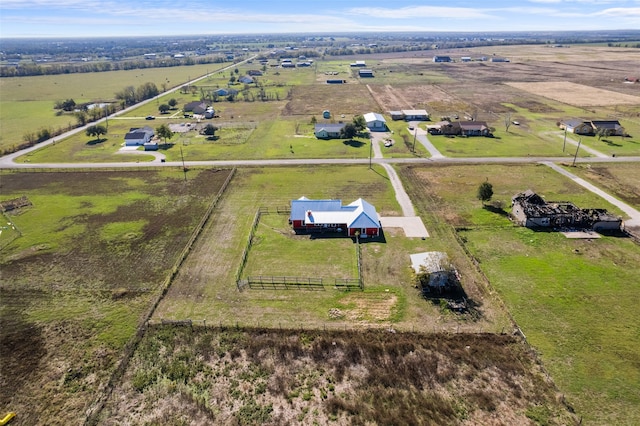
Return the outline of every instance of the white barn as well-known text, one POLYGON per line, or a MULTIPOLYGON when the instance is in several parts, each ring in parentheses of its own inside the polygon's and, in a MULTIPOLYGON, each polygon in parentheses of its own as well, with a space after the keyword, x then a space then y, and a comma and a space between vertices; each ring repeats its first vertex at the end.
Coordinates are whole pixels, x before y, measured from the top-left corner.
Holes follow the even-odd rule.
POLYGON ((385 118, 379 113, 370 112, 363 115, 366 122, 368 128, 372 131, 386 131, 387 127, 385 118))

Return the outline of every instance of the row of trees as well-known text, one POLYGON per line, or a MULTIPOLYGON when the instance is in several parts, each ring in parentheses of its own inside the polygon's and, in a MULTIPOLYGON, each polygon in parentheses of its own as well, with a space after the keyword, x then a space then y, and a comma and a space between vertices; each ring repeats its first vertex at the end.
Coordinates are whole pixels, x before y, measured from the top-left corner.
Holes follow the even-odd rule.
POLYGON ((49 64, 43 65, 36 63, 19 63, 19 65, 4 66, 0 67, 0 77, 12 77, 67 74, 98 72, 153 68, 161 68, 200 64, 222 63, 227 60, 221 56, 207 57, 199 57, 195 59, 190 57, 180 59, 168 58, 153 60, 115 61, 110 62, 104 61, 73 63, 49 64))
POLYGON ((120 100, 124 108, 125 107, 131 106, 139 102, 155 97, 160 93, 155 83, 147 82, 136 88, 132 86, 128 86, 115 94, 116 99, 120 100))

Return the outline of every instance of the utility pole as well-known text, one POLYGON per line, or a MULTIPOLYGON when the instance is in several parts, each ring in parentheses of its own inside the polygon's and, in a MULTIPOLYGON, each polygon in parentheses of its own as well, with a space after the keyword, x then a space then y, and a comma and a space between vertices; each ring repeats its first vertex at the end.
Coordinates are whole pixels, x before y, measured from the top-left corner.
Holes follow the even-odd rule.
POLYGON ((416 128, 414 132, 413 146, 412 150, 415 155, 415 149, 417 133, 417 125, 416 128))
POLYGON ((577 147, 574 157, 572 167, 576 166, 575 165, 576 160, 577 156, 581 143, 581 138, 579 138, 578 146, 577 147))
POLYGON ((371 138, 370 140, 370 144, 369 161, 369 169, 372 169, 372 154, 373 138, 371 138))
POLYGON ((565 125, 563 148, 563 154, 565 151, 566 143, 567 133, 567 129, 566 125, 565 125))
POLYGON ((180 150, 182 162, 183 168, 184 177, 185 183, 187 180, 187 173, 186 175, 187 170, 185 164, 184 157, 183 153, 182 146, 180 146, 180 150))

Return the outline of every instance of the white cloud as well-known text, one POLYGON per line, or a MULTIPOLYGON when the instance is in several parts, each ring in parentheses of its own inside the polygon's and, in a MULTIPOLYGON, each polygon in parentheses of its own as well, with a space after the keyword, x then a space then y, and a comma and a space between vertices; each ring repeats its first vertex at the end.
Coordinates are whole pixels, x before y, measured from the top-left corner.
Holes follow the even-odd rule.
POLYGON ((426 18, 445 18, 468 19, 488 18, 490 16, 480 9, 456 7, 419 6, 413 7, 405 7, 396 9, 390 8, 380 8, 360 7, 348 9, 347 13, 378 18, 395 19, 426 18))
POLYGON ((629 18, 640 17, 640 7, 636 8, 611 8, 603 10, 594 14, 594 15, 598 16, 617 17, 622 17, 629 18))

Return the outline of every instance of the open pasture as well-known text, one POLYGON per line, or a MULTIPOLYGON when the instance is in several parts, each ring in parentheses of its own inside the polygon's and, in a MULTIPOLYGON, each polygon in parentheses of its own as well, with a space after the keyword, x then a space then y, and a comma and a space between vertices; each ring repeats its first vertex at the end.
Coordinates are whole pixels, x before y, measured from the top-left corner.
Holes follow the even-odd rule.
MULTIPOLYGON (((541 358, 562 392, 566 392, 568 400, 587 421, 597 424, 636 424, 640 417, 637 388, 639 373, 637 361, 638 336, 630 325, 638 322, 636 285, 640 280, 640 273, 636 266, 640 261, 640 247, 628 238, 611 237, 589 240, 570 240, 558 233, 534 231, 512 225, 504 215, 479 208, 475 193, 478 184, 486 178, 493 184, 495 200, 508 206, 511 196, 526 189, 532 189, 549 200, 569 200, 581 207, 606 208, 615 215, 621 213, 601 199, 544 166, 448 166, 444 167, 405 167, 401 170, 410 195, 415 199, 423 192, 423 200, 417 205, 428 205, 434 214, 457 228, 459 237, 497 291, 530 343, 539 351, 541 358)), ((436 235, 437 227, 427 223, 427 227, 436 235)))
POLYGON ((114 101, 115 93, 129 86, 137 87, 147 82, 153 82, 161 92, 164 84, 167 88, 179 86, 184 82, 215 71, 229 65, 227 64, 201 65, 135 70, 55 75, 47 76, 15 77, 0 79, 0 119, 3 123, 0 127, 0 147, 5 148, 22 143, 24 134, 43 128, 66 128, 70 123, 76 124, 75 118, 68 115, 56 116, 53 108, 56 101, 72 98, 78 104, 92 102, 114 101))
POLYGON ((197 224, 230 172, 214 170, 190 171, 186 183, 181 172, 144 170, 109 172, 42 172, 2 173, 2 200, 26 196, 33 205, 10 212, 8 216, 20 231, 20 236, 7 244, 1 243, 0 264, 2 275, 0 314, 0 361, 4 391, 0 393, 0 405, 19 413, 21 424, 82 424, 87 409, 107 383, 125 346, 160 292, 162 286, 197 224))
POLYGON ((616 163, 618 164, 580 164, 570 169, 572 173, 576 174, 597 186, 613 194, 618 198, 633 206, 633 207, 640 210, 640 167, 636 164, 616 163))
POLYGON ((346 84, 320 84, 300 86, 296 86, 292 93, 291 98, 285 107, 282 112, 282 116, 291 116, 304 115, 310 118, 315 116, 319 121, 324 110, 329 110, 335 118, 343 114, 348 118, 356 115, 379 110, 378 106, 364 84, 346 84))

